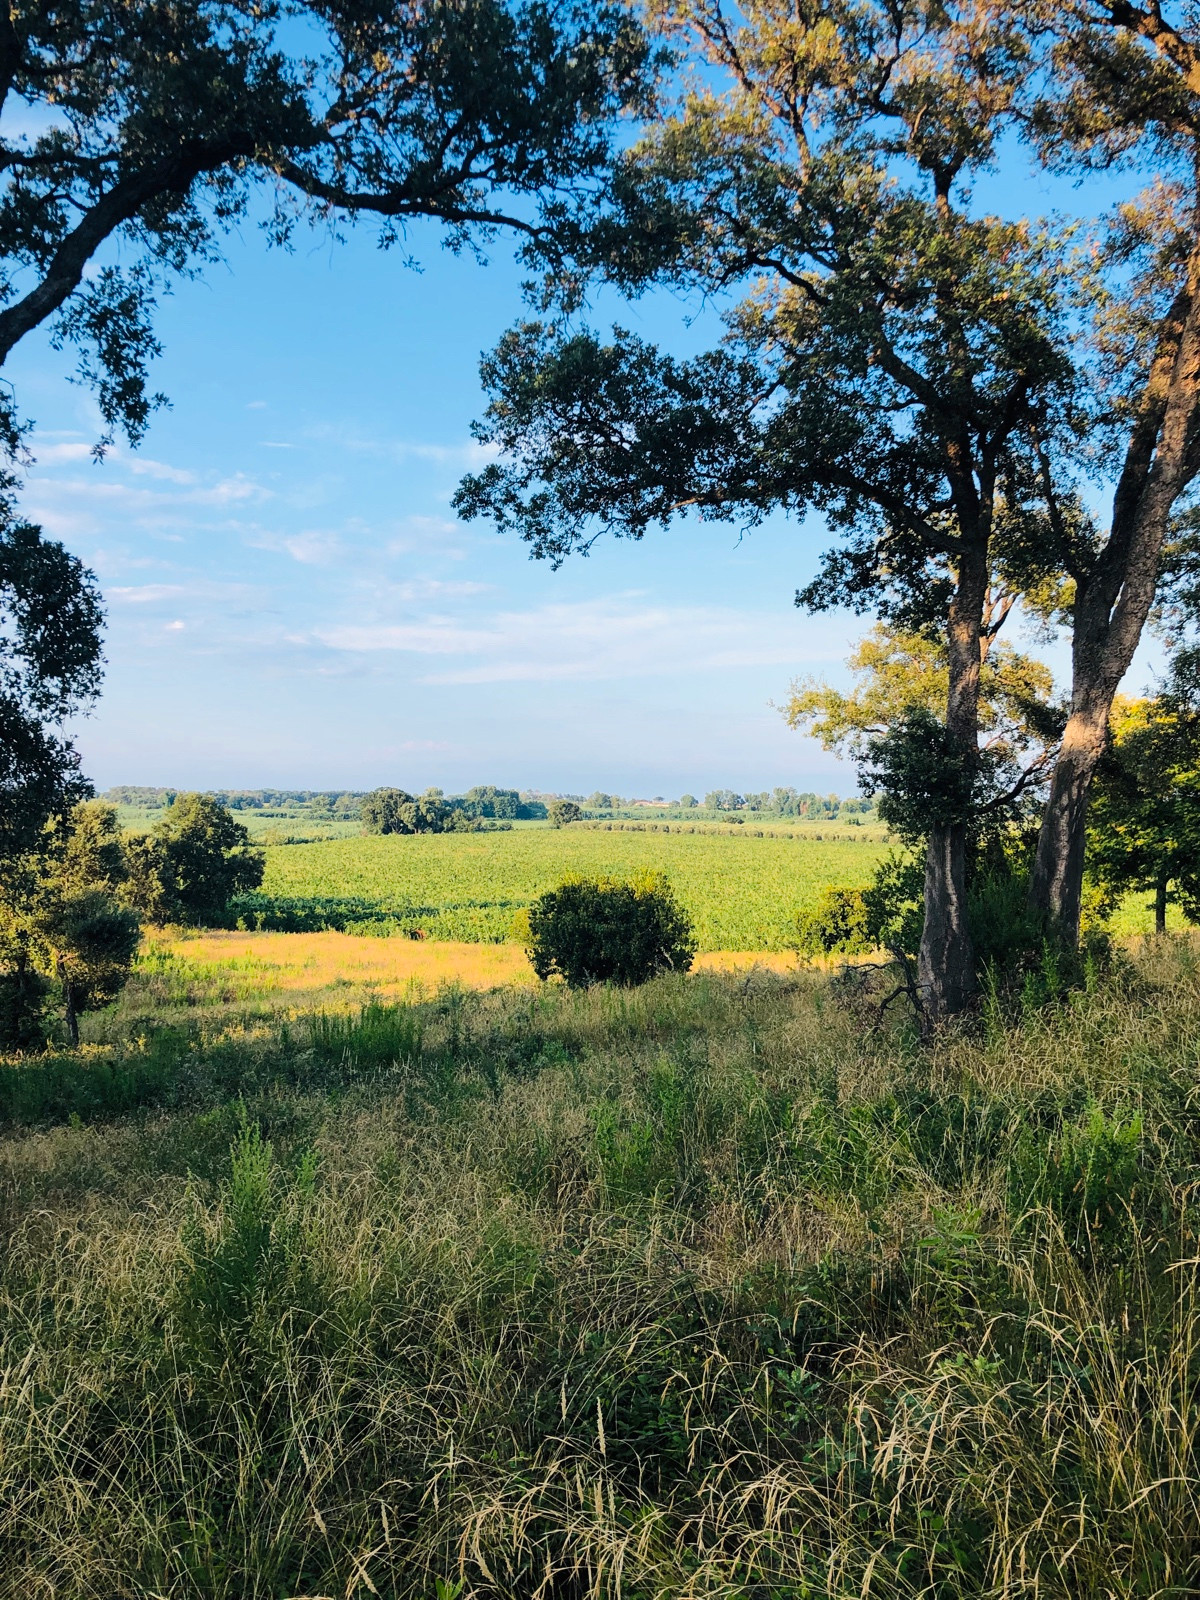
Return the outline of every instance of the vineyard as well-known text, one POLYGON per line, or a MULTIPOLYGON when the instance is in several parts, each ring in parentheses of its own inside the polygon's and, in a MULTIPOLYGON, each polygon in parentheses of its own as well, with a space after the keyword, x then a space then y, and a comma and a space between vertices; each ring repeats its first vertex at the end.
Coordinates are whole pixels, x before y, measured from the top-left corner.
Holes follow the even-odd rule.
POLYGON ((331 928, 365 932, 422 934, 429 939, 491 943, 512 939, 515 915, 540 893, 571 872, 627 875, 647 869, 664 870, 693 920, 701 950, 769 950, 787 947, 795 914, 830 884, 864 885, 887 846, 876 837, 780 834, 773 837, 723 833, 534 828, 474 834, 363 837, 269 848, 262 893, 244 898, 237 910, 244 926, 300 932, 331 928))

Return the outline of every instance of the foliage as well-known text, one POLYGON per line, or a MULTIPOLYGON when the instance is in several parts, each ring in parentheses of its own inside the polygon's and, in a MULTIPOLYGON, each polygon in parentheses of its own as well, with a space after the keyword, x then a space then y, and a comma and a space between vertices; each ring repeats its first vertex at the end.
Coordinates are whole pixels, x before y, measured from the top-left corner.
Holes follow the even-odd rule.
POLYGON ((264 861, 262 853, 250 846, 247 828, 236 820, 228 808, 209 795, 191 793, 178 795, 147 836, 130 835, 125 842, 128 881, 126 892, 130 901, 156 926, 174 922, 202 925, 221 925, 234 898, 257 888, 263 879, 264 861))
POLYGON ((365 833, 374 834, 405 833, 414 831, 401 820, 402 808, 414 806, 414 797, 407 792, 393 787, 382 787, 367 793, 360 802, 360 816, 365 833))
MULTIPOLYGON (((301 216, 344 223, 363 213, 379 218, 381 244, 396 244, 409 217, 439 217, 454 249, 508 227, 529 238, 571 185, 603 173, 613 116, 643 100, 652 70, 643 33, 623 7, 602 5, 579 10, 481 0, 452 5, 370 7, 355 1, 246 8, 232 0, 142 0, 131 7, 25 8, 5 25, 2 103, 25 108, 3 137, 0 197, 0 363, 27 334, 48 323, 53 343, 79 348, 81 376, 95 388, 107 440, 118 425, 136 442, 160 397, 148 389, 148 365, 159 349, 151 327, 155 299, 170 278, 218 258, 221 236, 245 216, 256 190, 274 195, 266 233, 287 245, 301 216)), ((22 427, 10 399, 0 407, 0 437, 12 452, 22 427)))
POLYGON ((463 797, 455 802, 467 816, 506 821, 545 819, 548 809, 545 804, 531 798, 523 798, 517 791, 498 788, 492 785, 481 785, 469 789, 463 797))
POLYGON ((574 801, 562 799, 550 802, 548 808, 548 818, 552 827, 559 828, 565 827, 582 819, 583 813, 582 808, 574 801))
POLYGON ((37 847, 45 825, 92 791, 80 772, 78 752, 62 730, 68 719, 86 709, 98 692, 102 668, 101 641, 102 613, 93 575, 59 543, 45 539, 39 528, 15 521, 4 489, 0 482, 0 875, 16 858, 37 847))
POLYGON ((557 975, 574 987, 611 982, 623 985, 641 984, 667 970, 688 971, 696 948, 691 926, 662 873, 647 872, 627 881, 609 877, 573 877, 538 898, 528 912, 530 960, 542 980, 557 975))
MULTIPOLYGON (((789 726, 820 740, 823 748, 862 759, 870 739, 880 737, 911 713, 942 717, 948 696, 949 675, 946 646, 940 639, 878 622, 850 655, 847 664, 859 682, 848 694, 815 679, 793 682, 788 699, 780 709, 789 726)), ((979 721, 981 740, 993 751, 998 745, 1027 760, 1041 756, 1061 730, 1062 716, 1052 704, 1053 678, 1047 666, 1004 641, 989 646, 981 661, 979 721)))
POLYGON ((997 799, 1005 773, 995 753, 963 747, 950 733, 943 720, 917 706, 896 721, 885 734, 867 740, 860 777, 865 792, 876 796, 880 818, 910 843, 925 839, 933 827, 965 826, 978 819, 984 808, 997 799))
POLYGON ((1195 1049, 1200 1026, 1200 968, 1191 942, 1155 941, 1121 977, 990 1036, 945 1038, 924 1058, 884 1028, 864 1039, 818 975, 665 976, 641 988, 440 994, 403 1009, 401 1066, 365 1074, 352 1030, 317 1061, 309 1030, 263 978, 277 1020, 220 1034, 208 1016, 183 1029, 149 1031, 131 993, 130 1033, 86 1055, 0 1064, 3 1356, 13 1381, 0 1411, 0 1558, 15 1593, 75 1572, 85 1593, 134 1572, 147 1588, 220 1600, 371 1592, 407 1600, 453 1595, 633 1600, 652 1595, 862 1596, 862 1600, 1020 1600, 1034 1573, 1047 1600, 1184 1595, 1196 1590, 1200 1461, 1190 1418, 1200 1320, 1195 1272, 1195 1049))
MULTIPOLYGON (((477 434, 499 457, 463 481, 454 503, 465 518, 488 516, 556 565, 606 532, 635 539, 686 514, 754 526, 774 511, 819 512, 842 538, 797 600, 810 609, 873 610, 892 626, 939 640, 948 670, 943 732, 932 755, 950 764, 945 783, 926 773, 919 788, 939 801, 927 822, 945 848, 932 852, 922 980, 931 1019, 967 1003, 971 962, 961 898, 966 838, 958 802, 971 790, 979 731, 978 682, 981 663, 1018 595, 1061 580, 1066 564, 1090 550, 1093 530, 1070 487, 1089 393, 1072 357, 1080 277, 1066 228, 1006 220, 973 204, 972 187, 1018 119, 1017 100, 1035 59, 1019 13, 996 7, 821 3, 796 14, 681 0, 661 9, 662 26, 693 70, 623 156, 612 203, 580 216, 574 248, 580 271, 556 298, 573 312, 583 280, 611 281, 632 294, 662 283, 728 299, 727 333, 719 347, 683 360, 618 327, 608 339, 564 319, 522 323, 503 338, 481 369, 491 400, 477 434)), ((914 778, 917 753, 908 745, 896 758, 914 778)))
POLYGON ((1157 927, 1163 931, 1172 885, 1190 920, 1200 920, 1200 651, 1188 650, 1176 654, 1167 683, 1159 697, 1115 706, 1109 749, 1099 769, 1089 816, 1089 871, 1112 897, 1127 889, 1150 890, 1155 894, 1157 927))
POLYGON ((796 946, 803 954, 859 954, 874 948, 879 941, 873 935, 870 913, 863 890, 831 887, 823 892, 814 906, 799 913, 796 920, 796 946))
POLYGON ((77 805, 64 823, 45 832, 38 848, 11 864, 8 891, 0 905, 0 954, 3 960, 3 1029, 0 1047, 32 1049, 45 1045, 48 1026, 46 1008, 55 991, 61 1000, 68 1037, 78 1043, 78 1014, 108 1005, 124 988, 142 935, 138 915, 119 901, 125 887, 126 867, 114 809, 101 801, 77 805))

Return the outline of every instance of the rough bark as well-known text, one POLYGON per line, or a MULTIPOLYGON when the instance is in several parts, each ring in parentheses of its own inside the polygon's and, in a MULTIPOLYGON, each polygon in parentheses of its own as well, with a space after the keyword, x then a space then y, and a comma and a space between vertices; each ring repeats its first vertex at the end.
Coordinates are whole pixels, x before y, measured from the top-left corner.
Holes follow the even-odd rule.
POLYGON ((1175 503, 1200 467, 1196 435, 1200 396, 1200 245, 1193 248, 1185 282, 1163 326, 1114 497, 1111 533, 1090 571, 1078 576, 1072 643, 1072 704, 1041 825, 1030 892, 1031 906, 1047 929, 1069 946, 1078 940, 1085 854, 1087 806, 1091 784, 1104 747, 1113 698, 1134 654, 1155 597, 1161 553, 1175 503))
POLYGON ((926 849, 924 892, 924 920, 918 960, 918 984, 924 1024, 927 1030, 964 1009, 975 991, 973 949, 967 918, 966 879, 966 827, 961 824, 936 826, 931 830, 926 849))
POLYGON ((1168 881, 1165 875, 1159 877, 1156 885, 1155 900, 1155 930, 1157 934, 1162 935, 1166 933, 1166 918, 1168 881))
MULTIPOLYGON (((927 1032, 967 1007, 976 988, 973 947, 967 916, 967 861, 968 835, 965 821, 946 821, 933 825, 927 841, 924 889, 924 921, 918 957, 918 986, 921 998, 923 1026, 927 1032)), ((987 536, 978 530, 964 545, 948 621, 949 684, 946 725, 952 742, 969 763, 977 756, 982 617, 988 590, 987 536)), ((977 504, 969 509, 986 525, 987 512, 977 504)), ((960 512, 960 527, 964 519, 965 506, 960 512)), ((984 502, 990 511, 990 493, 984 502)))

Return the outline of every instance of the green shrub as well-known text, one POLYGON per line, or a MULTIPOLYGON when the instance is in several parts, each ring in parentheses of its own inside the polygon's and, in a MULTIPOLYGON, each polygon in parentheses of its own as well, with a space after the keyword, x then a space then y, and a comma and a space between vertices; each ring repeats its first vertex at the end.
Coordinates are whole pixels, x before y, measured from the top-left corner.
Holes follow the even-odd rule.
POLYGON ((0 1051, 40 1051, 47 1044, 44 1014, 50 983, 27 964, 0 974, 0 1051))
POLYGON ((832 887, 823 891, 815 906, 802 911, 796 917, 796 946, 804 954, 858 954, 874 948, 877 941, 872 935, 868 905, 861 889, 832 887))
POLYGON ((697 948, 690 923, 662 873, 643 873, 628 881, 607 877, 571 877, 541 896, 529 910, 529 956, 538 976, 545 979, 557 973, 573 988, 605 981, 634 986, 668 970, 688 971, 697 948))

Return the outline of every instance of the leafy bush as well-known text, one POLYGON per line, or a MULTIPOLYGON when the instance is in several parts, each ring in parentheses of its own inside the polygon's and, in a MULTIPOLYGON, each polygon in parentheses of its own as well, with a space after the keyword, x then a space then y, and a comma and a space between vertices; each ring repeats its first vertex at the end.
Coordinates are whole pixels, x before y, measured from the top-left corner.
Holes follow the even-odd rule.
POLYGON ((155 925, 177 922, 203 926, 221 926, 227 919, 231 899, 259 888, 263 877, 264 855, 250 844, 248 831, 222 802, 207 794, 191 793, 178 796, 148 836, 129 835, 124 846, 127 877, 124 893, 134 906, 155 925))
POLYGON ((41 1049, 47 1040, 44 1019, 45 1006, 50 986, 49 981, 27 963, 0 973, 0 1050, 33 1051, 41 1049))
POLYGON ((560 828, 581 820, 583 813, 581 807, 574 801, 560 799, 551 802, 546 810, 551 827, 560 828))
POLYGON ((877 941, 873 936, 869 911, 863 889, 830 887, 823 892, 814 907, 801 911, 796 918, 796 946, 804 954, 858 954, 874 948, 877 941))
POLYGON ((571 877, 541 896, 529 911, 529 955, 537 975, 544 979, 558 973, 573 988, 604 981, 633 986, 667 970, 689 970, 696 948, 690 922, 678 904, 664 875, 646 872, 628 881, 607 877, 571 877))

